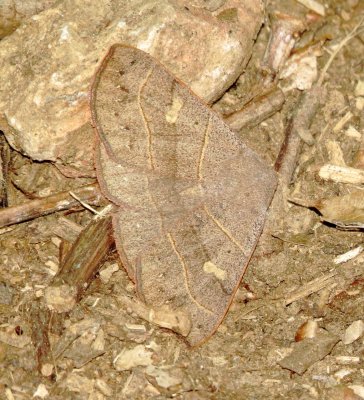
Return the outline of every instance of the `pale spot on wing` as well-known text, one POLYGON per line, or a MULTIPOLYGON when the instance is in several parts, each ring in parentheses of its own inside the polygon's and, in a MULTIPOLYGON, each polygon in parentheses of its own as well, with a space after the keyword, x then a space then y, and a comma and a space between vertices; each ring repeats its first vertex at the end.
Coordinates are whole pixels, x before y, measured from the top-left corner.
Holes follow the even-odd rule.
POLYGON ((183 105, 183 100, 176 96, 173 99, 172 103, 169 110, 167 111, 166 116, 166 121, 169 123, 173 124, 177 121, 179 114, 180 111, 183 105))
POLYGON ((203 143, 199 159, 197 174, 198 179, 199 179, 201 182, 203 178, 202 171, 202 166, 204 161, 206 148, 207 148, 209 140, 209 136, 211 129, 211 119, 209 118, 204 135, 203 143))
POLYGON ((214 274, 217 279, 221 280, 225 280, 226 278, 226 271, 218 267, 213 263, 210 261, 208 261, 204 263, 203 269, 206 273, 210 273, 214 274))

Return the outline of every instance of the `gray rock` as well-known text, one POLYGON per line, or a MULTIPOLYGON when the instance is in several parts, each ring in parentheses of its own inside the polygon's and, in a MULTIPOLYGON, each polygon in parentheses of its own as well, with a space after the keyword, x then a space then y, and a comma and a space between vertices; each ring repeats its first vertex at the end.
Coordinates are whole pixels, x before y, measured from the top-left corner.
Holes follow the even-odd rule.
POLYGON ((323 330, 319 334, 313 338, 307 338, 294 344, 292 353, 287 356, 278 362, 279 365, 284 368, 292 371, 301 375, 312 365, 321 360, 329 354, 339 340, 337 336, 323 330))
POLYGON ((42 11, 52 6, 58 0, 0 0, 0 39, 5 36, 11 34, 23 21, 29 17, 42 11))
POLYGON ((121 42, 137 47, 153 55, 180 79, 189 85, 193 91, 209 103, 219 98, 241 73, 251 54, 252 45, 263 19, 263 2, 254 0, 195 1, 179 0, 105 0, 101 1, 81 0, 65 0, 28 19, 12 34, 0 41, 0 127, 13 147, 36 160, 53 160, 64 166, 66 175, 85 174, 86 170, 91 171, 92 158, 93 134, 89 121, 88 92, 93 75, 107 49, 114 43, 121 42))

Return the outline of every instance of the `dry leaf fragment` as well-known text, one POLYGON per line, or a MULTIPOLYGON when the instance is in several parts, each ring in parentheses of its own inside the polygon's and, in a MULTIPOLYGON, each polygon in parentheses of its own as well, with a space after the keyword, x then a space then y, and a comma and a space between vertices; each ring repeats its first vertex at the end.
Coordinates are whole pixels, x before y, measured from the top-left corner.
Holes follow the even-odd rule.
POLYGON ((323 220, 344 228, 360 228, 364 227, 364 191, 356 191, 347 195, 334 197, 327 199, 318 201, 308 206, 317 209, 320 213, 323 220))
POLYGON ((121 371, 130 370, 137 366, 147 366, 152 364, 152 358, 153 352, 149 351, 142 345, 138 345, 133 348, 129 350, 123 349, 116 357, 113 362, 114 366, 116 370, 121 371))

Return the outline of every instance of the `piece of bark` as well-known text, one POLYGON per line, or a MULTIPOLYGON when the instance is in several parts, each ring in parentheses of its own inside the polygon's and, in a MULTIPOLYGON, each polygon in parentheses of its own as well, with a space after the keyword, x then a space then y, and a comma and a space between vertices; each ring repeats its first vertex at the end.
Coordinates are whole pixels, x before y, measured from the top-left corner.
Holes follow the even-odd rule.
MULTIPOLYGON (((65 191, 39 199, 29 201, 22 204, 0 210, 0 228, 50 214, 54 212, 66 210, 79 205, 79 201, 70 195, 69 191, 65 191)), ((102 201, 103 197, 100 192, 97 184, 92 184, 74 190, 74 193, 83 201, 93 204, 98 204, 102 201)))
POLYGON ((275 88, 270 92, 253 99, 241 109, 230 114, 224 117, 225 122, 229 125, 231 129, 239 130, 245 127, 254 127, 280 110, 284 104, 285 98, 284 94, 281 89, 275 88))
POLYGON ((323 330, 313 338, 308 338, 295 343, 292 353, 278 362, 281 367, 288 369, 300 375, 302 375, 309 367, 329 354, 340 339, 336 336, 323 330))
POLYGON ((32 334, 32 342, 35 349, 37 362, 38 371, 42 373, 43 366, 52 363, 52 356, 51 351, 48 332, 51 319, 51 311, 44 308, 42 303, 39 301, 34 301, 31 308, 32 334))
POLYGON ((101 261, 104 259, 114 242, 112 232, 111 217, 107 217, 95 219, 84 229, 72 247, 69 253, 65 258, 63 265, 61 266, 60 273, 56 275, 51 285, 45 291, 45 297, 46 303, 49 308, 58 312, 70 312, 90 284, 92 278, 101 266, 101 261))
MULTIPOLYGON (((101 266, 103 260, 113 244, 113 239, 111 231, 111 220, 109 216, 100 218, 96 218, 82 231, 66 257, 52 283, 45 291, 45 304, 36 302, 34 306, 32 317, 33 322, 32 331, 33 343, 36 349, 38 369, 41 373, 45 370, 45 366, 49 365, 51 358, 48 333, 51 323, 51 318, 59 319, 63 317, 63 314, 52 313, 52 309, 59 313, 70 312, 89 285, 93 277, 101 266)), ((56 346, 57 354, 59 350, 56 346)))
POLYGON ((53 229, 53 233, 64 240, 70 243, 73 243, 77 238, 80 234, 82 232, 83 228, 82 226, 69 219, 65 217, 61 217, 57 219, 57 224, 53 229))

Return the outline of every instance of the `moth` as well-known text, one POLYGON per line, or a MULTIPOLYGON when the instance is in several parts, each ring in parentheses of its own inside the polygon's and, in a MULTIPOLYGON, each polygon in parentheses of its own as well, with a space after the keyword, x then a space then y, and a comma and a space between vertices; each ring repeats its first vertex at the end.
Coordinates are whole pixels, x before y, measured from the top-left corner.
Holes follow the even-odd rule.
POLYGON ((190 318, 191 328, 185 339, 192 347, 201 344, 215 332, 228 310, 262 230, 267 210, 276 187, 277 180, 274 171, 262 161, 258 155, 245 145, 215 113, 183 83, 175 77, 153 57, 135 48, 117 44, 111 47, 95 74, 91 91, 91 108, 97 139, 95 160, 98 180, 103 194, 117 206, 113 218, 114 235, 119 256, 131 280, 135 282, 137 294, 146 304, 185 312, 190 318))

